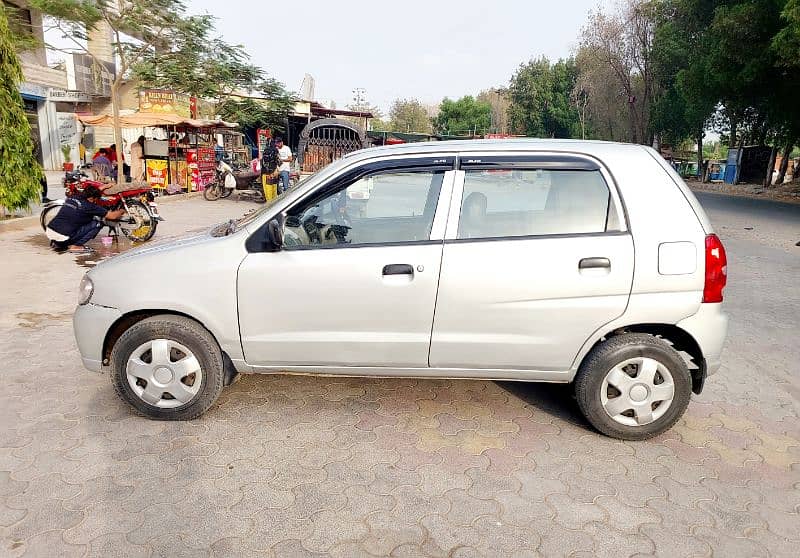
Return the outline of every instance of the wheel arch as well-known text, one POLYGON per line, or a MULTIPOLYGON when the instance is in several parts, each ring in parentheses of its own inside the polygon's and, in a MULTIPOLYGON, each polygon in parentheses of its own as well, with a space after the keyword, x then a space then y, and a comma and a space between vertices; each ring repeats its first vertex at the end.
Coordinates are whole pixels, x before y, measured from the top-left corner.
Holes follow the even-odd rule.
POLYGON ((627 333, 643 333, 652 335, 669 343, 686 360, 692 379, 692 391, 698 395, 702 392, 707 374, 706 361, 699 343, 690 333, 674 324, 648 323, 640 323, 618 327, 604 333, 590 345, 586 344, 577 360, 579 367, 595 347, 609 339, 627 333))
POLYGON ((194 321, 209 333, 220 348, 223 359, 224 371, 223 385, 227 386, 235 382, 238 374, 230 357, 222 348, 217 337, 211 329, 195 317, 183 312, 165 309, 152 309, 150 310, 138 310, 127 313, 118 318, 109 328, 103 341, 102 354, 102 361, 104 366, 108 364, 114 346, 124 332, 137 323, 154 316, 180 316, 194 321))

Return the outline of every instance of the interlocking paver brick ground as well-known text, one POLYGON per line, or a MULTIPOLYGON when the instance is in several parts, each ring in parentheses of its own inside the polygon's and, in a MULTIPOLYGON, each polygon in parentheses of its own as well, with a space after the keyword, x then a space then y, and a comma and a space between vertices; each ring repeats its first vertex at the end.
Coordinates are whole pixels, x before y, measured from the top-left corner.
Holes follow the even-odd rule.
MULTIPOLYGON (((794 347, 800 319, 795 283, 800 271, 797 254, 741 235, 731 215, 712 213, 729 251, 731 284, 725 294, 732 321, 723 367, 673 429, 652 441, 630 443, 607 439, 591 431, 579 414, 568 387, 467 381, 246 376, 224 391, 217 405, 200 419, 187 423, 152 422, 136 416, 115 396, 108 377, 83 371, 72 337, 70 318, 82 269, 70 256, 50 253, 40 232, 34 228, 0 234, 0 280, 5 292, 0 301, 0 349, 4 387, 0 395, 0 556, 660 556, 793 556, 800 543, 800 384, 794 347)), ((168 237, 243 213, 251 205, 230 200, 213 203, 195 199, 163 204, 159 237, 168 237)))

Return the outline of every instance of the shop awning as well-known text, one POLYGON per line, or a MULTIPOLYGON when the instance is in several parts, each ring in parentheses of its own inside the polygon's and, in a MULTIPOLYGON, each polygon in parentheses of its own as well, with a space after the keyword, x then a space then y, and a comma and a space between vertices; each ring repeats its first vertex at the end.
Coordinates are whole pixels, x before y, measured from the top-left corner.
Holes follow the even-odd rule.
MULTIPOLYGON (((123 115, 119 117, 121 126, 127 128, 136 128, 158 126, 181 126, 195 128, 236 128, 239 124, 226 122, 221 120, 192 119, 176 115, 151 113, 132 113, 134 114, 123 115)), ((102 115, 78 115, 79 120, 86 125, 95 126, 113 126, 113 116, 106 114, 102 115)))

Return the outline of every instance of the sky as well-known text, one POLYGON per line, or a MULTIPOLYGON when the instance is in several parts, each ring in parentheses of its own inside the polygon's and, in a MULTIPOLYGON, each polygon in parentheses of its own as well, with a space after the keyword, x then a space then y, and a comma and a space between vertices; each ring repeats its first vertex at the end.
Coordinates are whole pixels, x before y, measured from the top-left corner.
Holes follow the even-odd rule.
POLYGON ((614 7, 610 0, 402 0, 390 2, 349 0, 284 2, 232 0, 188 0, 189 12, 193 14, 207 13, 217 17, 216 28, 226 42, 243 45, 253 61, 293 91, 299 91, 306 72, 315 78, 315 99, 327 105, 332 99, 340 109, 352 102, 354 88, 365 88, 368 102, 386 113, 395 98, 419 98, 423 103, 437 105, 444 97, 457 98, 496 86, 506 86, 519 64, 543 55, 553 60, 570 55, 576 47, 579 34, 590 10, 598 6, 614 7))

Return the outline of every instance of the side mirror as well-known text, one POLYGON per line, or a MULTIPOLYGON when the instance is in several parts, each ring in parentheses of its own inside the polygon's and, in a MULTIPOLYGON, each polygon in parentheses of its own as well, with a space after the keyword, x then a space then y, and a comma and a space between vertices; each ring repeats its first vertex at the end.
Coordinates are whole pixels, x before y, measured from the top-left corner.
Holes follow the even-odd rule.
POLYGON ((277 217, 270 220, 267 224, 265 236, 265 248, 269 251, 277 252, 282 249, 284 240, 283 237, 283 223, 281 217, 277 217))

